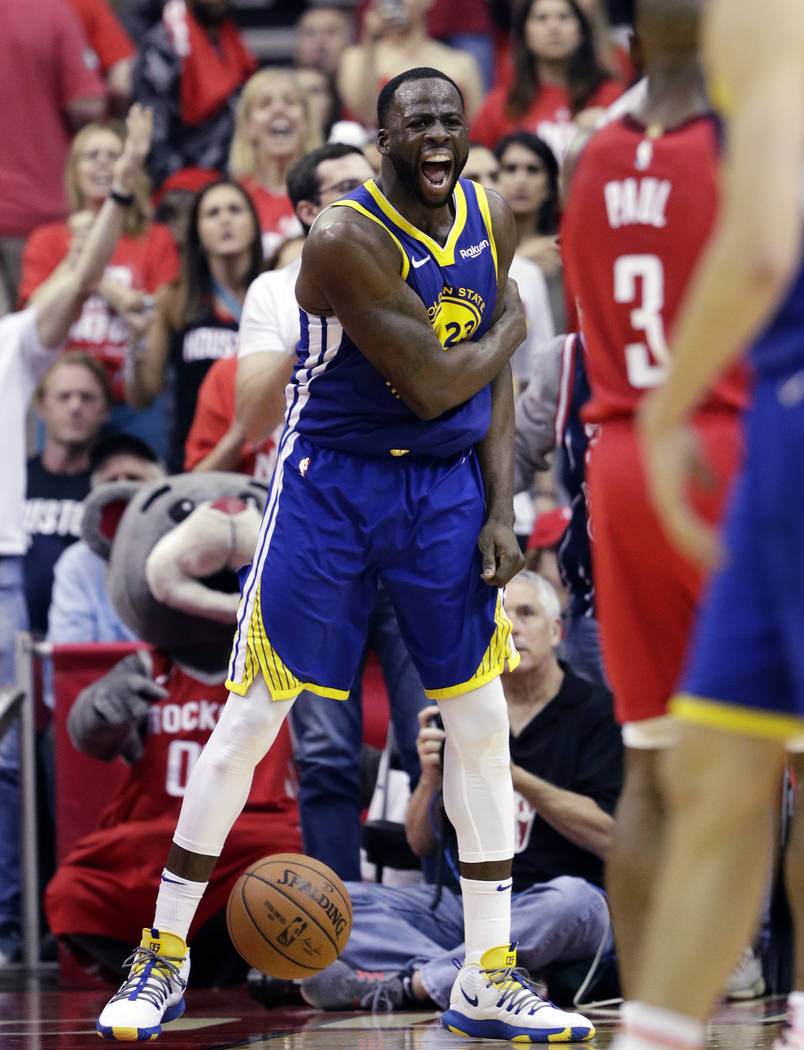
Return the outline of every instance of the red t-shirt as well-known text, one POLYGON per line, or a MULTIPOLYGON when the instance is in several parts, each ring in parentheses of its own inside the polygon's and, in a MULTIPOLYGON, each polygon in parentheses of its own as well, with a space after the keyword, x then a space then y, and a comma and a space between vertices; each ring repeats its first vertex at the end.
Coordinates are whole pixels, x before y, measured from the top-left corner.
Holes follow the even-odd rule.
POLYGON ((39 225, 63 217, 68 212, 62 179, 71 135, 64 116, 67 105, 76 99, 105 96, 107 90, 97 71, 98 57, 90 47, 73 10, 61 0, 4 0, 2 11, 2 59, 0 69, 0 144, 0 235, 23 236, 39 225))
MULTIPOLYGON (((129 287, 154 294, 160 286, 175 279, 179 269, 178 255, 169 228, 153 222, 141 236, 121 236, 104 275, 129 287)), ((71 328, 65 348, 84 350, 101 363, 107 372, 118 399, 123 400, 122 371, 126 352, 130 344, 129 327, 104 297, 96 293, 87 299, 78 319, 71 328)), ((53 271, 68 252, 71 234, 65 223, 53 223, 34 230, 25 245, 18 305, 23 305, 34 291, 53 271)))
MULTIPOLYGON (((150 707, 144 756, 132 766, 102 812, 95 830, 79 840, 59 867, 45 894, 50 928, 57 934, 76 932, 110 935, 134 943, 150 910, 175 827, 189 775, 218 718, 228 694, 223 684, 205 685, 155 653, 156 680, 168 689, 170 697, 150 707)), ((269 854, 301 851, 297 806, 292 796, 291 745, 285 725, 267 756, 258 764, 245 808, 231 830, 193 924, 195 930, 225 905, 234 882, 245 867, 269 854)))
MULTIPOLYGON (((577 132, 577 127, 573 119, 569 92, 563 87, 552 85, 541 86, 529 109, 515 120, 506 114, 507 87, 494 87, 487 95, 470 128, 470 139, 493 149, 501 138, 515 131, 529 131, 539 136, 549 145, 560 163, 577 132)), ((622 84, 613 80, 606 80, 592 94, 587 102, 587 108, 599 107, 606 108, 620 96, 624 89, 622 84)))
POLYGON ((133 55, 136 50, 135 45, 117 18, 108 0, 70 0, 70 4, 81 22, 89 42, 99 58, 101 70, 105 73, 119 61, 133 55))
MULTIPOLYGON (((648 138, 643 127, 628 116, 602 129, 588 142, 575 171, 563 220, 561 241, 566 280, 577 300, 587 351, 587 372, 592 394, 584 413, 589 422, 631 416, 645 393, 663 380, 667 359, 667 344, 681 299, 717 218, 719 196, 718 127, 711 117, 692 120, 658 138, 648 138)), ((731 370, 713 390, 708 405, 740 409, 745 403, 745 375, 741 367, 731 370)))
POLYGON ((273 194, 264 188, 251 177, 246 177, 238 180, 251 198, 256 208, 262 234, 263 254, 268 260, 284 239, 303 234, 303 229, 294 211, 293 206, 287 194, 273 194))
MULTIPOLYGON (((229 428, 235 416, 235 386, 238 360, 236 356, 217 360, 210 368, 200 386, 192 425, 186 440, 184 469, 189 472, 214 448, 229 428)), ((250 475, 260 480, 270 481, 276 459, 276 446, 272 437, 259 445, 243 442, 239 463, 232 469, 236 472, 250 475)))

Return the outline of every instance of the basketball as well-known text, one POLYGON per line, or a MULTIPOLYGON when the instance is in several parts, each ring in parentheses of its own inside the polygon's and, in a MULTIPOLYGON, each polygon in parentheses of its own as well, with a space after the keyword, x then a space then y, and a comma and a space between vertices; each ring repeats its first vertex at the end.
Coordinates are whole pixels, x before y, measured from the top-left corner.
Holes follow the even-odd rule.
POLYGON ((346 887, 333 870, 323 863, 305 855, 288 853, 267 856, 243 871, 232 889, 227 906, 226 919, 232 944, 244 960, 263 973, 276 978, 293 979, 311 976, 334 962, 346 944, 352 927, 352 906, 346 887))

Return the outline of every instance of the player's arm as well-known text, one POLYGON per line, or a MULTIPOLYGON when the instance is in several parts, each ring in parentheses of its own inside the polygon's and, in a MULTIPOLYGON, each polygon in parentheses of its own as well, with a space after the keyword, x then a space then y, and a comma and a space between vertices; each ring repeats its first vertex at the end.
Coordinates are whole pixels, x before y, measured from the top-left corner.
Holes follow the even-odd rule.
POLYGON ((706 564, 716 563, 721 555, 713 532, 692 514, 683 497, 687 476, 701 468, 696 445, 680 426, 723 370, 749 344, 767 322, 782 297, 801 255, 800 180, 804 164, 804 25, 798 0, 771 0, 760 7, 717 0, 712 5, 705 38, 711 71, 732 101, 724 166, 724 195, 719 226, 708 247, 678 319, 671 343, 671 364, 664 385, 649 396, 643 405, 640 422, 653 501, 670 535, 688 555, 706 564))
POLYGON ((419 296, 401 279, 401 252, 381 227, 348 208, 331 208, 319 217, 308 236, 296 289, 297 299, 304 310, 319 315, 336 314, 341 324, 367 358, 388 379, 408 407, 422 419, 432 419, 469 399, 496 377, 526 334, 524 314, 515 284, 511 281, 496 304, 495 322, 481 339, 458 344, 444 352, 419 296))
MULTIPOLYGON (((85 300, 98 284, 122 232, 126 208, 109 196, 104 203, 93 223, 82 247, 75 258, 57 268, 51 277, 39 287, 36 302, 36 320, 38 337, 43 347, 56 348, 66 339, 70 327, 79 314, 85 300)), ((126 123, 127 132, 123 150, 113 167, 111 190, 125 197, 133 192, 135 178, 141 171, 150 146, 152 127, 152 114, 150 110, 135 104, 129 112, 126 123)))
MULTIPOLYGON (((478 537, 478 545, 482 558, 481 576, 491 586, 504 586, 523 565, 523 557, 513 528, 514 522, 513 497, 514 491, 515 418, 513 380, 510 364, 507 360, 501 372, 491 381, 492 404, 490 425, 486 437, 475 446, 484 483, 486 519, 478 537)), ((516 231, 510 209, 496 193, 490 192, 488 196, 498 257, 498 285, 497 306, 504 305, 509 286, 508 271, 516 244, 516 231)))

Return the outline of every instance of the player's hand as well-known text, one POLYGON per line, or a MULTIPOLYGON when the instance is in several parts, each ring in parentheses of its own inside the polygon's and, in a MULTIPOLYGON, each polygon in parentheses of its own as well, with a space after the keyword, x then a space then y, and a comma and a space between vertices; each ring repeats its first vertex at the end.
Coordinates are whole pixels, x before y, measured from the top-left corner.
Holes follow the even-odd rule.
POLYGON ((724 555, 718 532, 695 511, 690 500, 690 490, 693 482, 709 488, 714 482, 713 473, 704 456, 698 437, 689 424, 661 424, 655 417, 649 396, 638 415, 638 428, 641 442, 649 494, 658 517, 670 540, 679 551, 694 563, 711 571, 722 563, 724 555))
POLYGON ((442 772, 442 760, 443 748, 446 734, 440 721, 439 708, 435 705, 429 705, 418 712, 418 717, 420 729, 416 739, 416 745, 423 779, 435 781, 440 780, 442 772))
POLYGON ((135 179, 142 169, 150 148, 153 126, 153 110, 135 102, 131 107, 126 118, 126 137, 121 155, 115 162, 112 173, 112 187, 116 192, 127 195, 133 192, 135 179))
POLYGON ((524 560, 518 541, 511 525, 490 518, 484 525, 479 533, 478 544, 482 559, 481 577, 488 585, 498 587, 504 586, 523 566, 524 560))

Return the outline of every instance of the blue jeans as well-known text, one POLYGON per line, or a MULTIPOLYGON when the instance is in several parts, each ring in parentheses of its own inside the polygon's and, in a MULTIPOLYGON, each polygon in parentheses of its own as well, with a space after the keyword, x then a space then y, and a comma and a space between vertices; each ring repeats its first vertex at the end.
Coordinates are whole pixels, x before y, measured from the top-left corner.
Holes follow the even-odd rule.
MULTIPOLYGON (((299 781, 299 810, 305 852, 329 865, 344 880, 360 881, 361 813, 363 807, 361 785, 362 715, 361 666, 348 699, 343 701, 320 697, 308 692, 300 693, 292 708, 290 716, 299 781)), ((401 637, 395 613, 387 592, 380 586, 374 608, 370 616, 367 643, 377 656, 386 686, 396 742, 403 768, 414 784, 418 780, 419 766, 416 743, 419 727, 416 713, 428 704, 421 681, 401 637)))
MULTIPOLYGON (((19 846, 20 824, 20 761, 18 728, 14 724, 0 741, 0 931, 4 935, 20 929, 20 859, 19 846)), ((0 685, 14 684, 15 679, 14 656, 14 634, 27 628, 27 612, 24 593, 22 557, 0 556, 0 685)))
POLYGON ((606 679, 599 639, 598 621, 593 617, 566 617, 564 621, 564 637, 562 641, 561 652, 562 657, 574 673, 606 689, 610 688, 606 679))
MULTIPOLYGON (((370 883, 351 883, 347 885, 353 908, 353 928, 340 959, 356 970, 395 972, 410 966, 419 971, 428 996, 442 1009, 448 1008, 451 988, 457 972, 453 960, 464 960, 464 929, 461 897, 445 887, 435 911, 430 909, 436 887, 424 884, 396 887, 370 883)), ((517 963, 535 974, 552 962, 583 960, 594 956, 605 934, 605 952, 613 950, 607 903, 603 892, 581 878, 564 875, 545 883, 538 883, 511 897, 511 940, 518 942, 517 963)))

